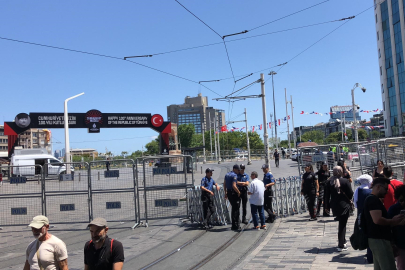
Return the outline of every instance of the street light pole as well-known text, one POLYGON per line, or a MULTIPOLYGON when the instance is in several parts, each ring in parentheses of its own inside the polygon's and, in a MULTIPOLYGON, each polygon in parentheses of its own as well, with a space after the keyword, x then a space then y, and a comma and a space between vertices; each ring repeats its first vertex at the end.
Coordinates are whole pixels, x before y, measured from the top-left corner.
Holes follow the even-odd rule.
MULTIPOLYGON (((274 148, 274 134, 273 129, 275 128, 271 128, 272 136, 272 148, 274 148)), ((273 119, 273 115, 274 114, 270 113, 270 122, 273 127, 274 127, 273 119)))
POLYGON ((357 130, 356 115, 356 108, 354 94, 354 90, 358 87, 360 87, 363 92, 366 92, 366 88, 363 87, 360 83, 356 83, 351 91, 352 99, 352 105, 353 117, 353 121, 355 137, 355 142, 358 142, 358 134, 357 130))
POLYGON ((248 158, 248 163, 246 164, 251 165, 251 160, 250 149, 250 145, 248 131, 247 113, 246 108, 245 107, 245 124, 246 132, 247 142, 248 158))
POLYGON ((294 122, 294 115, 293 111, 294 107, 293 106, 292 95, 290 95, 290 101, 292 116, 292 126, 293 134, 294 148, 296 148, 297 147, 296 142, 296 136, 294 122))
MULTIPOLYGON (((65 156, 66 162, 70 162, 70 151, 69 132, 69 126, 68 121, 69 123, 68 114, 68 109, 67 105, 68 101, 80 96, 84 94, 84 92, 77 95, 71 97, 65 100, 64 105, 64 120, 65 140, 65 156)), ((70 165, 67 165, 66 168, 66 174, 70 174, 70 165)))
POLYGON ((289 153, 291 156, 291 151, 290 134, 289 129, 288 112, 288 104, 289 102, 287 100, 287 92, 285 87, 285 99, 286 113, 287 129, 287 135, 288 143, 289 153))
POLYGON ((270 165, 269 162, 269 148, 268 141, 267 122, 266 104, 265 95, 265 87, 264 74, 261 74, 261 91, 262 103, 263 117, 264 133, 263 138, 264 136, 265 157, 265 164, 270 165))
POLYGON ((276 121, 277 121, 275 104, 275 100, 274 83, 273 76, 277 74, 276 72, 272 71, 268 74, 272 76, 272 80, 273 96, 273 102, 274 118, 274 122, 275 120, 274 125, 275 135, 276 145, 276 149, 278 148, 278 144, 277 131, 277 126, 276 121))

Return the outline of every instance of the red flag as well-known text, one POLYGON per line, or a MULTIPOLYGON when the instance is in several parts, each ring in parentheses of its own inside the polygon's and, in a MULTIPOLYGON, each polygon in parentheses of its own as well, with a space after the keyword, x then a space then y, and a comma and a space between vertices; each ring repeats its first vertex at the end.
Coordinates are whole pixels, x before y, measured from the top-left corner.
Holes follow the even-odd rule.
POLYGON ((290 115, 288 115, 288 121, 290 119, 290 115))
POLYGON ((259 129, 262 130, 262 124, 261 124, 259 129))
POLYGON ((271 122, 269 122, 269 127, 271 130, 271 122))
POLYGON ((228 130, 226 125, 225 125, 221 127, 221 132, 227 132, 228 130))
POLYGON ((252 132, 254 132, 255 126, 252 127, 252 132))
POLYGON ((304 114, 304 110, 303 112, 302 110, 300 114, 304 114))
POLYGON ((278 124, 280 127, 280 119, 278 119, 278 124))

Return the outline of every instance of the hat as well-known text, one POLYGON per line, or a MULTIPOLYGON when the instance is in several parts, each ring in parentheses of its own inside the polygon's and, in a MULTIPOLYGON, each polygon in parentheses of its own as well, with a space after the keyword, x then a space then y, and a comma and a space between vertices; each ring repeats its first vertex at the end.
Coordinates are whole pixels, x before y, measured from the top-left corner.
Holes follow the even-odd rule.
POLYGON ((240 169, 239 165, 235 164, 234 166, 233 164, 233 169, 235 169, 240 170, 240 169))
POLYGON ((263 164, 261 168, 264 169, 269 168, 269 165, 267 164, 263 164))
POLYGON ((88 224, 88 228, 90 225, 94 225, 100 227, 107 227, 107 221, 103 218, 96 218, 88 224))
POLYGON ((28 226, 31 227, 38 229, 42 228, 44 225, 48 225, 49 223, 49 221, 47 217, 42 215, 38 215, 37 217, 36 215, 28 226))
POLYGON ((245 169, 245 165, 243 164, 241 164, 240 167, 240 169, 245 169))
POLYGON ((205 171, 205 173, 213 172, 214 170, 210 168, 207 168, 205 171))

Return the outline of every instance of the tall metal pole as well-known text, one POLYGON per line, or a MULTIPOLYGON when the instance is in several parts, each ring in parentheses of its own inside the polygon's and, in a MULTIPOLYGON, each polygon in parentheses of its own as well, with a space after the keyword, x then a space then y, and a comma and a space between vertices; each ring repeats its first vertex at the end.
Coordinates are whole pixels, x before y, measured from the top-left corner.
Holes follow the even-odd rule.
POLYGON ((292 122, 293 134, 294 148, 296 148, 297 147, 296 142, 296 136, 294 122, 294 117, 293 108, 294 110, 292 96, 291 94, 290 96, 291 111, 292 113, 292 122))
MULTIPOLYGON (((64 120, 65 140, 65 162, 70 162, 70 149, 69 132, 69 128, 68 109, 67 104, 69 100, 73 99, 84 94, 84 92, 69 98, 65 100, 64 105, 64 120)), ((67 165, 66 168, 66 174, 70 174, 70 165, 67 165)))
POLYGON ((214 134, 215 150, 215 160, 218 161, 217 146, 216 133, 217 129, 216 124, 216 112, 214 112, 214 134))
POLYGON ((270 122, 273 127, 272 129, 271 127, 272 139, 272 148, 274 148, 274 133, 273 129, 274 130, 273 115, 274 114, 270 113, 270 120, 271 118, 270 122))
POLYGON ((342 138, 342 142, 344 142, 344 135, 343 132, 344 134, 343 129, 343 121, 342 110, 341 113, 341 126, 342 138))
POLYGON ((343 120, 344 126, 345 140, 346 142, 346 131, 345 118, 345 114, 343 120))
POLYGON ((358 142, 358 135, 357 131, 356 114, 355 105, 354 92, 355 88, 354 87, 351 91, 352 99, 352 104, 353 118, 354 132, 355 138, 355 142, 358 142))
POLYGON ((288 112, 288 106, 287 95, 287 91, 285 87, 285 99, 286 113, 287 129, 288 144, 290 156, 291 155, 291 151, 290 134, 289 129, 288 112))
POLYGON ((251 165, 251 160, 250 149, 250 145, 248 131, 247 113, 246 108, 245 107, 245 122, 246 134, 247 142, 248 158, 248 163, 246 164, 251 165))
POLYGON ((209 113, 209 123, 210 139, 210 157, 212 154, 212 133, 211 135, 212 131, 212 127, 211 123, 210 112, 209 113))
POLYGON ((270 75, 272 76, 272 80, 273 96, 273 101, 274 117, 274 122, 275 120, 274 125, 275 135, 276 145, 276 149, 278 148, 278 144, 277 131, 277 126, 276 121, 277 121, 275 104, 275 100, 274 83, 273 76, 277 74, 276 72, 272 71, 271 70, 270 75))
POLYGON ((203 147, 203 164, 206 164, 206 159, 205 144, 205 123, 202 123, 202 131, 203 147))
MULTIPOLYGON (((218 137, 217 135, 218 143, 218 163, 219 165, 221 161, 220 150, 220 133, 218 130, 218 137)), ((215 116, 217 116, 217 112, 215 112, 215 116)), ((218 122, 218 128, 219 126, 219 120, 218 122)), ((215 121, 216 123, 216 118, 215 121)))
POLYGON ((269 148, 268 141, 267 122, 266 104, 265 95, 265 87, 264 74, 261 74, 261 91, 262 103, 263 117, 264 133, 263 138, 264 136, 265 157, 265 164, 269 165, 270 168, 269 159, 269 148))

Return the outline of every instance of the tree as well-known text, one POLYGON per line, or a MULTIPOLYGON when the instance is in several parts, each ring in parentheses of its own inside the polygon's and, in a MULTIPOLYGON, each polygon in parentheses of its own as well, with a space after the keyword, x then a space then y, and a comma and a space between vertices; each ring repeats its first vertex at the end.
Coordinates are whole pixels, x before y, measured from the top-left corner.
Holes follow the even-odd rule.
POLYGON ((377 139, 381 137, 381 135, 380 131, 374 130, 371 132, 371 136, 373 139, 377 139))
POLYGON ((263 141, 260 136, 257 132, 250 132, 249 130, 249 137, 250 149, 262 149, 264 148, 264 144, 263 141))
POLYGON ((178 135, 180 142, 182 148, 186 148, 191 147, 192 139, 193 141, 193 136, 195 132, 195 129, 194 124, 183 124, 178 126, 178 135))
POLYGON ((359 141, 362 141, 367 140, 368 136, 367 132, 366 131, 362 129, 358 129, 357 131, 358 133, 358 137, 359 141))
POLYGON ((125 158, 128 153, 127 151, 122 151, 121 154, 123 156, 124 160, 125 158))
POLYGON ((280 142, 279 147, 288 148, 288 140, 283 140, 281 141, 280 142))
POLYGON ((342 142, 342 132, 332 132, 334 133, 330 133, 326 139, 326 142, 330 144, 335 143, 342 142))
POLYGON ((309 131, 304 133, 301 137, 302 142, 309 142, 307 141, 315 142, 319 144, 323 144, 324 142, 324 132, 320 130, 316 130, 314 131, 309 131))
POLYGON ((147 150, 147 154, 151 155, 155 155, 159 153, 159 143, 156 139, 146 144, 145 147, 147 150))

